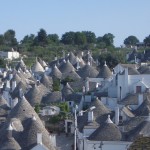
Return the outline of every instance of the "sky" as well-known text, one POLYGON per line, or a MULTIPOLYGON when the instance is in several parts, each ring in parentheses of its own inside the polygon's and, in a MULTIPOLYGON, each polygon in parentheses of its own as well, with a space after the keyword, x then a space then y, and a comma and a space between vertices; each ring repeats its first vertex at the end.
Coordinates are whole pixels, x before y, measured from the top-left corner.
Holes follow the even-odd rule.
POLYGON ((60 39, 65 32, 74 31, 91 31, 95 33, 96 37, 101 36, 107 33, 111 33, 115 36, 114 41, 115 46, 117 47, 123 44, 124 39, 131 35, 135 36, 142 42, 144 38, 150 34, 150 0, 0 0, 0 34, 4 34, 8 29, 13 29, 16 33, 16 37, 19 42, 26 35, 34 34, 37 35, 38 31, 42 28, 46 30, 47 34, 51 34, 55 33, 59 35, 60 39))

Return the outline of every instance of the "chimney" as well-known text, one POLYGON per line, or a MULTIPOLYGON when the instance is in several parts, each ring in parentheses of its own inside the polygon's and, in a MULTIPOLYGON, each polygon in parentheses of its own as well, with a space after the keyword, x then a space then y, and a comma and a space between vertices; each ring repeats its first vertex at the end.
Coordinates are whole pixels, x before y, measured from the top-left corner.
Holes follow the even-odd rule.
POLYGON ((94 120, 93 111, 89 111, 88 114, 88 122, 93 122, 94 120))
POLYGON ((37 144, 41 144, 42 146, 42 133, 37 133, 37 144))
POLYGON ((5 78, 7 73, 5 70, 3 73, 3 78, 5 78))
POLYGON ((115 124, 118 125, 119 123, 119 107, 116 107, 115 110, 115 124))
POLYGON ((89 79, 87 77, 85 85, 86 92, 90 91, 89 90, 89 79))
POLYGON ((78 60, 77 63, 77 71, 80 67, 79 61, 78 60))
POLYGON ((10 81, 13 77, 13 74, 9 74, 9 79, 10 81))
POLYGON ((6 82, 6 90, 8 90, 9 92, 10 88, 10 81, 8 79, 6 82))
POLYGON ((140 106, 143 102, 143 95, 144 94, 140 93, 138 95, 138 106, 140 106))
POLYGON ((12 82, 12 93, 16 87, 16 81, 14 79, 12 82))
POLYGON ((54 59, 55 60, 57 60, 58 59, 56 55, 54 59))
POLYGON ((21 87, 19 90, 19 95, 21 99, 23 96, 23 92, 21 87))
POLYGON ((85 86, 83 86, 82 88, 82 92, 84 95, 85 91, 85 86))
POLYGON ((135 54, 135 65, 137 63, 137 59, 135 54))

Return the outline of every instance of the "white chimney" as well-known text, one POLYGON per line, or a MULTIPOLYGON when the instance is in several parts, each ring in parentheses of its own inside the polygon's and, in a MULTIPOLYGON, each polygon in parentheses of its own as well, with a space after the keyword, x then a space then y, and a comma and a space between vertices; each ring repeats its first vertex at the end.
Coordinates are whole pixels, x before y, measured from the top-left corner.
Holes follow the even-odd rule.
POLYGON ((5 70, 3 73, 3 78, 5 78, 7 73, 5 70))
POLYGON ((135 65, 137 63, 137 59, 135 55, 135 65))
POLYGON ((119 123, 119 107, 116 107, 115 110, 115 124, 118 125, 119 123))
POLYGON ((56 135, 55 134, 51 134, 50 136, 50 140, 55 147, 56 145, 56 135))
POLYGON ((13 74, 9 74, 9 79, 10 81, 13 77, 13 74))
POLYGON ((77 63, 77 71, 80 67, 79 61, 78 60, 77 63))
POLYGON ((56 55, 54 59, 55 60, 57 60, 58 59, 56 55))
POLYGON ((6 82, 6 90, 10 90, 10 81, 8 79, 6 82))
POLYGON ((93 111, 89 111, 88 114, 88 122, 93 122, 94 118, 93 113, 93 111))
POLYGON ((23 97, 23 93, 22 89, 23 88, 19 89, 19 95, 21 99, 23 97))
POLYGON ((37 144, 41 144, 42 146, 42 133, 37 133, 37 144))
POLYGON ((86 93, 87 92, 89 91, 89 82, 88 77, 85 84, 86 93))
POLYGON ((82 92, 84 95, 85 91, 85 86, 83 86, 82 88, 82 92))
POLYGON ((143 95, 144 94, 140 93, 138 95, 138 106, 140 106, 143 102, 143 95))
POLYGON ((16 81, 14 79, 12 82, 12 93, 16 87, 16 81))

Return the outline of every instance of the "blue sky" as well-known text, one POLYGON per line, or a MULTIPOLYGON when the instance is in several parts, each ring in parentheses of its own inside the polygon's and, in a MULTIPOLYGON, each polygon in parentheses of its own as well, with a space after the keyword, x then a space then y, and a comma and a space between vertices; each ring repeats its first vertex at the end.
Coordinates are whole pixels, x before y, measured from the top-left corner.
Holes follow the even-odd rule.
POLYGON ((123 43, 124 39, 130 35, 134 35, 141 41, 150 34, 150 0, 0 0, 0 34, 2 34, 9 29, 15 30, 17 39, 20 40, 26 35, 31 33, 36 35, 40 28, 42 28, 46 30, 48 34, 57 33, 61 37, 65 32, 72 31, 93 31, 97 36, 102 36, 106 33, 112 33, 115 37, 114 42, 116 46, 120 46, 123 43))

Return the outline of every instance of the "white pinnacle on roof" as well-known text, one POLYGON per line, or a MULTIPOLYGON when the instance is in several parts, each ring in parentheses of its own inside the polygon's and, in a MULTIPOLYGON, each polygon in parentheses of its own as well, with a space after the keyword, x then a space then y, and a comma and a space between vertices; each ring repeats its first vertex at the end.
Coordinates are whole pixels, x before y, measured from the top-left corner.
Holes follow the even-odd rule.
POLYGON ((32 120, 36 121, 36 118, 33 114, 32 119, 32 120))
POLYGON ((12 131, 13 129, 12 125, 10 124, 12 123, 10 123, 7 129, 7 130, 12 131))
POLYGON ((110 120, 110 115, 108 115, 108 117, 106 121, 106 123, 113 123, 111 119, 110 120))
POLYGON ((107 66, 106 61, 104 62, 104 66, 107 66))

